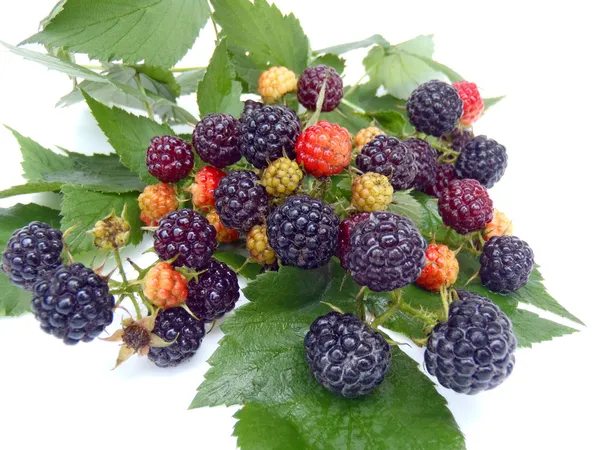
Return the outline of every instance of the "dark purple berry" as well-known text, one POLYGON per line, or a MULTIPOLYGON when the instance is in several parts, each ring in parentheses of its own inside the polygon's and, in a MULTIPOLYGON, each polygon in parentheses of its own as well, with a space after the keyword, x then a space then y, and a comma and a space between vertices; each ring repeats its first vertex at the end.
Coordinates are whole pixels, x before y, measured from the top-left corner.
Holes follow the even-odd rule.
POLYGON ((259 110, 265 106, 263 103, 251 100, 246 100, 244 103, 244 108, 242 112, 240 117, 240 121, 243 122, 250 115, 255 111, 259 110))
POLYGON ((324 99, 322 107, 322 112, 329 112, 338 107, 344 95, 343 82, 341 78, 334 68, 324 65, 319 65, 314 67, 308 67, 301 75, 298 81, 298 94, 297 92, 298 101, 306 108, 312 111, 316 110, 317 106, 318 97, 324 81, 327 76, 327 81, 324 99))
POLYGON ((193 133, 193 145, 200 158, 204 161, 218 168, 223 168, 233 164, 241 159, 240 144, 240 122, 232 116, 227 114, 220 114, 219 113, 206 115, 197 125, 193 133))
POLYGON ((461 152, 474 136, 473 131, 469 128, 462 128, 458 127, 453 130, 450 134, 443 137, 442 140, 449 140, 454 151, 461 152))
POLYGON ((395 190, 404 190, 410 188, 417 174, 418 169, 414 154, 406 144, 394 137, 383 135, 378 135, 363 147, 362 151, 357 157, 356 162, 359 169, 364 172, 375 172, 387 176, 395 190))
POLYGON ((463 109, 463 102, 460 97, 456 88, 447 83, 437 80, 433 80, 422 84, 413 91, 407 101, 407 110, 410 121, 417 131, 433 136, 439 137, 453 130, 457 125, 462 115, 463 109))
POLYGON ((517 291, 527 283, 530 275, 534 268, 534 255, 532 250, 526 242, 514 236, 493 236, 485 243, 480 259, 480 277, 483 285, 492 291, 497 293, 506 294, 517 291))
POLYGON ((225 264, 212 258, 205 271, 198 275, 197 279, 190 280, 188 284, 188 299, 185 301, 190 309, 197 318, 205 322, 211 322, 221 317, 226 313, 232 310, 240 295, 239 287, 236 273, 225 264))
POLYGON ((357 224, 369 218, 371 213, 366 212, 362 212, 353 215, 345 219, 341 222, 338 237, 337 251, 336 254, 338 256, 342 268, 347 270, 347 259, 350 248, 350 242, 351 234, 357 224))
POLYGON ((150 347, 148 358, 159 367, 163 368, 176 366, 192 357, 199 348, 205 333, 204 323, 194 318, 183 307, 175 307, 164 310, 161 310, 157 315, 154 328, 152 332, 165 341, 172 343, 166 347, 150 347))
POLYGON ((62 236, 61 232, 42 222, 32 222, 26 226, 15 231, 7 243, 2 258, 1 270, 7 275, 11 282, 27 290, 31 290, 34 284, 38 281, 47 273, 58 267, 61 263, 61 254, 63 247, 62 236))
POLYGON ((166 135, 153 137, 146 153, 146 162, 149 173, 164 183, 174 183, 179 181, 189 175, 194 165, 194 156, 191 145, 180 138, 166 135))
POLYGON ((424 188, 424 192, 432 196, 439 198, 444 189, 448 186, 449 183, 457 178, 455 170, 454 165, 450 164, 438 164, 435 171, 435 175, 432 181, 424 188))
POLYGON ((462 235, 479 230, 492 220, 494 212, 493 203, 486 190, 478 181, 469 179, 463 180, 454 180, 449 183, 446 189, 441 192, 438 203, 438 211, 445 225, 449 226, 462 235))
POLYGON ((474 138, 464 147, 456 162, 456 172, 459 178, 466 178, 475 179, 488 189, 501 179, 507 166, 507 156, 505 147, 494 140, 482 135, 474 138))
POLYGON ((422 190, 434 180, 436 171, 437 164, 436 159, 436 151, 424 140, 416 138, 409 138, 409 139, 402 141, 414 153, 417 170, 415 178, 411 186, 418 190, 422 190))
POLYGON ((190 209, 183 209, 170 213, 161 219, 157 228, 154 233, 154 248, 160 258, 165 261, 178 256, 172 264, 176 267, 183 266, 201 271, 208 263, 216 247, 216 231, 206 218, 199 213, 190 209))
POLYGON ((389 345, 381 335, 362 322, 352 314, 343 314, 336 312, 331 312, 326 315, 317 318, 312 324, 304 339, 305 356, 311 372, 318 382, 327 389, 342 396, 350 398, 368 394, 382 383, 391 364, 391 351, 389 345))
POLYGON ((53 271, 48 273, 34 285, 31 307, 33 313, 44 331, 62 340, 69 345, 74 345, 81 341, 89 342, 100 335, 112 322, 115 303, 114 298, 109 292, 108 282, 93 271, 79 263, 68 266, 63 265, 53 271))

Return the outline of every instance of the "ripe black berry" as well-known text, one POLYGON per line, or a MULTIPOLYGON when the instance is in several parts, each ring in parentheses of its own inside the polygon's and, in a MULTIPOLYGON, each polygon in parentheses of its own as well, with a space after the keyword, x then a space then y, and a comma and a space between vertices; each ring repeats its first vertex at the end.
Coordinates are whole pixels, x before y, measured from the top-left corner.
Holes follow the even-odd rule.
POLYGON ((534 255, 532 250, 526 242, 514 236, 494 236, 485 243, 480 259, 480 276, 482 283, 492 291, 503 294, 507 294, 516 291, 527 283, 530 275, 534 268, 534 255))
POLYGON ((435 175, 432 181, 424 188, 424 192, 432 196, 439 198, 444 189, 447 188, 449 183, 457 178, 455 170, 454 165, 450 164, 438 164, 435 171, 435 175))
POLYGON ((325 95, 322 107, 322 112, 329 112, 334 110, 340 103, 344 95, 343 82, 341 78, 334 68, 324 65, 319 65, 314 67, 308 67, 301 75, 298 81, 298 92, 297 94, 298 100, 303 106, 312 111, 316 110, 317 106, 318 97, 324 81, 327 76, 327 82, 325 90, 325 95))
POLYGON ((195 319, 186 311, 181 307, 176 307, 163 310, 161 310, 156 317, 155 326, 152 332, 167 342, 172 342, 168 347, 150 347, 148 358, 159 367, 164 368, 171 366, 176 366, 192 357, 199 348, 205 333, 204 323, 195 319))
POLYGON ((391 363, 391 353, 389 345, 383 337, 351 314, 343 314, 336 312, 331 312, 326 315, 317 318, 312 324, 304 340, 305 356, 312 374, 321 385, 331 391, 350 398, 368 394, 383 382, 391 363))
POLYGON ((461 178, 470 178, 478 181, 487 188, 491 188, 503 175, 507 166, 507 156, 505 147, 494 140, 482 135, 474 138, 464 147, 457 160, 456 165, 456 173, 461 178))
POLYGON ((217 188, 214 192, 215 202, 215 207, 220 217, 222 223, 225 227, 247 232, 255 225, 263 223, 268 207, 268 200, 266 190, 259 182, 259 178, 254 172, 247 170, 234 170, 221 180, 217 188))
POLYGON ((291 159, 296 159, 295 147, 296 141, 301 131, 301 121, 293 110, 283 105, 272 105, 259 108, 253 107, 251 112, 244 112, 244 118, 241 123, 241 152, 251 164, 260 169, 265 168, 272 162, 281 157, 286 156, 291 159))
POLYGON ((79 263, 68 266, 62 265, 54 271, 48 273, 34 285, 31 307, 33 313, 44 331, 61 339, 68 345, 74 345, 80 341, 89 342, 101 334, 113 319, 114 297, 109 292, 108 282, 93 271, 79 263))
POLYGON ((210 322, 222 316, 233 309, 239 297, 239 287, 236 273, 225 264, 212 258, 205 271, 198 275, 197 279, 190 280, 188 284, 188 297, 186 301, 187 305, 197 318, 205 322, 210 322))
POLYGON ((235 163, 241 159, 240 146, 240 122, 232 116, 227 114, 209 114, 198 123, 193 133, 193 145, 200 158, 204 161, 218 168, 223 168, 235 163))
POLYGON ((246 100, 244 103, 244 108, 242 112, 240 117, 240 121, 242 122, 247 119, 247 117, 255 111, 264 107, 265 106, 263 103, 251 100, 246 100))
POLYGON ((435 177, 437 164, 436 159, 437 155, 435 150, 424 140, 416 138, 409 138, 409 139, 402 141, 414 154, 417 167, 416 175, 412 184, 413 187, 418 190, 423 190, 426 186, 432 182, 435 177))
POLYGON ((353 215, 341 222, 339 231, 336 255, 338 256, 342 268, 347 270, 347 259, 350 248, 350 240, 352 232, 357 224, 369 218, 371 213, 366 212, 362 212, 353 215))
POLYGON ((177 182, 186 177, 192 169, 194 164, 194 156, 191 145, 178 137, 168 136, 157 136, 152 139, 146 154, 146 162, 149 173, 164 183, 177 182))
POLYGON ((287 197, 285 202, 270 213, 267 219, 267 229, 269 242, 283 264, 308 269, 319 267, 327 263, 334 254, 336 247, 339 228, 339 219, 331 207, 319 199, 315 199, 305 195, 287 197))
POLYGON ((11 282, 27 290, 31 290, 36 282, 42 278, 45 273, 53 270, 61 264, 61 254, 63 247, 61 232, 42 222, 32 222, 28 225, 15 231, 7 243, 2 259, 1 269, 9 278, 11 282))
POLYGON ((216 231, 201 214, 190 209, 182 209, 171 213, 161 219, 157 229, 154 233, 154 248, 161 260, 170 260, 178 255, 177 259, 171 264, 176 267, 183 266, 199 270, 203 269, 208 263, 216 247, 216 231))
POLYGON ((418 169, 414 154, 410 149, 407 144, 394 137, 382 135, 378 135, 363 147, 361 152, 356 159, 357 167, 364 172, 374 172, 379 173, 388 177, 395 190, 402 190, 410 188, 417 174, 418 169))
POLYGON ((349 252, 347 256, 347 265, 350 273, 355 282, 376 292, 391 291, 413 282, 417 279, 426 263, 425 253, 427 244, 424 238, 408 219, 389 212, 377 211, 372 213, 369 218, 357 224, 351 234, 349 252))
POLYGON ((471 129, 467 128, 456 128, 442 139, 449 140, 451 144, 452 149, 460 153, 468 143, 473 139, 474 135, 471 129))
POLYGON ((486 190, 478 181, 469 179, 463 180, 454 180, 449 183, 446 189, 441 192, 438 203, 438 211, 444 223, 452 228, 460 234, 465 234, 479 230, 485 227, 493 218, 493 203, 486 190))
POLYGON ((433 80, 422 84, 415 89, 411 94, 407 102, 407 110, 410 121, 417 131, 425 133, 429 135, 439 137, 453 130, 457 125, 462 115, 463 103, 456 89, 443 81, 433 80))
POLYGON ((488 299, 472 292, 458 291, 459 299, 450 305, 448 322, 438 323, 434 328, 428 340, 425 356, 425 363, 428 372, 437 378, 440 384, 459 393, 474 394, 494 388, 503 382, 512 372, 515 362, 514 352, 516 347, 516 340, 510 319, 493 303, 488 299))

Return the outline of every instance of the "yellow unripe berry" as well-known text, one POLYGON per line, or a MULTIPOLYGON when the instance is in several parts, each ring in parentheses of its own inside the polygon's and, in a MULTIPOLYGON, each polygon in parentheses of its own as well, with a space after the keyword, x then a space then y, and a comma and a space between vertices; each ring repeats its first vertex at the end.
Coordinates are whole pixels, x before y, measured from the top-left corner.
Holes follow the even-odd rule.
POLYGON ((375 136, 382 134, 386 134, 377 127, 372 126, 367 128, 362 129, 355 135, 354 140, 354 145, 356 148, 359 154, 362 150, 363 146, 370 142, 375 136))
POLYGON ((372 172, 368 172, 354 180, 352 187, 352 205, 361 212, 371 212, 381 210, 386 210, 388 205, 392 202, 393 192, 393 187, 386 176, 372 172))
POLYGON ((491 237, 498 236, 508 235, 509 236, 513 234, 513 228, 512 221, 503 213, 496 209, 494 209, 494 215, 492 221, 487 224, 484 231, 484 240, 488 241, 491 237))
POLYGON ((248 232, 246 240, 246 245, 251 257, 259 263, 262 264, 270 265, 275 263, 277 259, 275 252, 269 244, 267 234, 266 225, 256 225, 248 232))
POLYGON ((274 197, 286 197, 292 194, 298 187, 303 178, 303 173, 296 161, 290 159, 285 156, 276 160, 269 165, 263 174, 261 181, 268 194, 274 197))
POLYGON ((261 96, 264 103, 269 104, 275 103, 281 98, 288 93, 295 91, 297 87, 297 79, 295 73, 285 67, 276 66, 268 69, 261 74, 258 81, 258 92, 261 96))

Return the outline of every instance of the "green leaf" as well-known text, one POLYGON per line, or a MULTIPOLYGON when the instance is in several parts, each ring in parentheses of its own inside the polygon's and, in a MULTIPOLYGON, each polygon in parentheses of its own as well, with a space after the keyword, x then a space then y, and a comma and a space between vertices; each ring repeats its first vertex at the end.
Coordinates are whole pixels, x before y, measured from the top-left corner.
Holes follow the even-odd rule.
POLYGON ((16 186, 0 191, 0 199, 15 196, 27 194, 41 193, 48 192, 55 192, 59 190, 64 183, 58 182, 54 182, 50 183, 44 182, 31 182, 26 184, 16 186))
POLYGON ((423 215, 423 207, 415 198, 410 195, 410 191, 396 191, 393 196, 393 202, 389 206, 390 211, 401 216, 409 218, 417 227, 420 223, 423 215))
POLYGON ((27 39, 24 43, 39 43, 55 47, 63 47, 71 51, 88 54, 90 58, 106 61, 121 60, 125 63, 134 63, 144 60, 146 64, 167 67, 171 67, 184 56, 194 43, 201 29, 206 23, 210 14, 210 9, 206 0, 179 0, 175 3, 171 0, 121 0, 117 2, 100 2, 96 0, 69 0, 58 14, 47 24, 43 30, 27 39))
POLYGON ((370 126, 370 121, 363 116, 356 115, 354 110, 346 105, 342 104, 333 111, 326 113, 321 113, 320 118, 321 119, 336 123, 345 128, 352 134, 356 134, 360 129, 370 126))
POLYGON ((419 84, 434 79, 446 79, 454 80, 463 79, 458 74, 445 66, 432 60, 434 46, 432 36, 419 36, 411 40, 387 48, 380 45, 372 48, 369 52, 363 63, 372 83, 383 86, 389 94, 405 100, 419 84))
POLYGON ((402 135, 407 121, 405 113, 398 110, 393 111, 389 111, 367 112, 361 115, 371 121, 376 121, 380 128, 392 135, 402 135))
POLYGON ((198 83, 197 101, 200 112, 203 117, 211 113, 225 113, 237 117, 241 114, 243 107, 240 97, 242 93, 242 87, 241 83, 235 80, 235 70, 230 62, 226 42, 222 40, 215 50, 203 79, 198 83))
POLYGON ((506 97, 504 96, 498 96, 500 97, 488 98, 483 99, 485 108, 485 110, 493 106, 506 97))
POLYGON ((168 87, 175 97, 179 97, 181 92, 181 88, 174 75, 171 71, 162 67, 147 65, 149 64, 139 64, 131 66, 137 73, 144 75, 151 80, 164 84, 168 87))
POLYGON ((334 68, 339 75, 343 74, 345 67, 345 59, 338 56, 334 54, 329 53, 319 56, 312 61, 311 65, 314 66, 322 64, 323 65, 329 66, 334 68))
MULTIPOLYGON (((247 256, 243 255, 232 249, 228 249, 226 250, 218 250, 213 256, 218 260, 225 263, 235 271, 239 270, 247 261, 247 256)), ((261 265, 254 262, 249 262, 239 274, 249 280, 254 280, 259 274, 262 268, 261 265)))
POLYGON ((285 66, 299 75, 306 67, 308 61, 309 49, 308 40, 301 27, 299 22, 293 14, 283 15, 275 5, 269 5, 266 0, 256 0, 252 3, 246 0, 212 0, 215 21, 222 27, 222 34, 227 36, 228 47, 232 54, 236 71, 240 78, 244 80, 251 92, 255 92, 260 74, 270 66, 285 66))
POLYGON ((55 190, 63 184, 68 183, 86 187, 88 189, 106 192, 120 192, 139 191, 143 190, 144 186, 136 175, 120 164, 117 155, 96 155, 88 156, 63 150, 69 156, 63 156, 43 147, 38 143, 14 130, 9 128, 19 143, 23 158, 22 165, 25 178, 36 185, 28 187, 19 187, 15 195, 22 193, 29 188, 33 192, 46 192, 55 190))
MULTIPOLYGON (((6 244, 12 235, 14 231, 24 226, 33 221, 41 221, 57 228, 60 226, 60 218, 57 210, 31 203, 32 204, 17 204, 9 208, 0 208, 0 257, 5 248, 6 244)), ((19 315, 27 311, 31 300, 31 293, 12 284, 4 273, 0 272, 0 316, 14 316, 19 315)))
POLYGON ((334 46, 314 51, 313 53, 318 55, 328 53, 339 55, 350 51, 356 49, 368 47, 374 44, 380 45, 384 47, 389 47, 391 44, 384 38, 380 34, 376 34, 372 36, 363 40, 334 46))
POLYGON ((346 89, 345 99, 350 101, 361 107, 366 111, 372 111, 376 112, 385 111, 390 111, 403 110, 400 108, 405 108, 406 102, 405 100, 399 99, 389 94, 381 96, 377 96, 378 85, 372 82, 368 82, 357 86, 346 89))
POLYGON ((338 264, 333 263, 325 268, 309 271, 283 266, 279 272, 262 274, 245 288, 244 292, 250 303, 240 308, 221 325, 225 336, 209 361, 211 365, 191 407, 243 404, 244 408, 235 415, 239 419, 235 429, 241 449, 279 449, 283 437, 293 438, 284 448, 354 449, 359 448, 395 449, 412 448, 464 448, 463 438, 443 399, 436 391, 430 380, 418 370, 417 364, 397 348, 393 349, 393 362, 385 381, 373 394, 359 399, 348 399, 332 394, 318 385, 307 369, 304 358, 303 339, 312 321, 330 309, 319 301, 332 303, 348 311, 352 310, 359 287, 348 278, 338 264), (274 425, 282 434, 272 433, 274 425))
POLYGON ((176 79, 181 88, 181 95, 185 95, 190 94, 197 92, 198 84, 203 78, 206 72, 206 68, 200 68, 184 72, 177 76, 176 79))
POLYGON ((141 116, 136 116, 116 107, 110 108, 96 101, 84 92, 83 94, 89 107, 99 126, 118 155, 122 164, 137 174, 147 184, 154 184, 158 181, 148 173, 145 158, 150 141, 154 136, 173 135, 173 130, 166 124, 159 124, 152 120, 141 116))
POLYGON ((125 219, 131 225, 130 243, 135 245, 142 241, 142 233, 137 193, 125 193, 121 194, 93 192, 76 186, 66 185, 62 187, 63 198, 61 206, 61 228, 63 232, 70 228, 75 227, 73 231, 67 236, 67 245, 72 253, 80 253, 93 249, 92 237, 87 232, 92 229, 97 221, 102 219, 114 211, 117 215, 121 214, 126 205, 125 219))
POLYGON ((517 309, 509 315, 513 325, 519 347, 531 348, 532 344, 550 340, 554 338, 578 332, 578 330, 572 328, 540 317, 535 313, 522 309, 517 309))

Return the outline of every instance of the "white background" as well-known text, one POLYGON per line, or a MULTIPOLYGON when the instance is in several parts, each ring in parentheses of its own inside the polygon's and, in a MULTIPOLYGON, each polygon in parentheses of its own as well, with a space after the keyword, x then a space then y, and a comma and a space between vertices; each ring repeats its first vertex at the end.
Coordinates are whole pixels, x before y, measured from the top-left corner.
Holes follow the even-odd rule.
MULTIPOLYGON (((598 23, 591 1, 439 2, 278 0, 281 10, 297 14, 314 49, 381 34, 394 44, 421 34, 435 33, 436 58, 478 84, 485 97, 508 95, 476 125, 476 133, 492 136, 508 148, 509 166, 504 178, 491 192, 496 205, 513 220, 516 234, 532 245, 552 295, 588 325, 579 333, 518 351, 514 375, 500 388, 474 397, 457 395, 440 388, 465 435, 468 449, 541 448, 595 448, 597 419, 598 301, 598 181, 599 161, 598 128, 598 23)), ((235 407, 186 411, 222 333, 213 329, 191 363, 166 371, 136 357, 118 370, 111 371, 118 347, 101 341, 69 348, 42 333, 31 315, 0 320, 0 446, 4 449, 44 448, 48 449, 165 448, 235 448, 235 439, 230 436, 235 407)), ((58 145, 79 152, 110 152, 110 148, 85 105, 55 110, 54 103, 72 87, 67 76, 24 61, 0 48, 0 121, 48 147, 58 145)), ((56 0, 0 1, 0 40, 15 44, 37 31, 38 21, 48 13, 56 0)), ((21 183, 19 147, 9 131, 0 127, 0 190, 21 183)), ((213 30, 208 26, 180 66, 206 65, 212 51, 213 30)), ((0 200, 1 207, 32 200, 57 205, 52 195, 0 200)), ((358 77, 363 51, 351 55, 350 82, 358 77)), ((420 350, 410 349, 409 354, 421 359, 420 350)), ((193 97, 183 103, 194 111, 193 97)))

